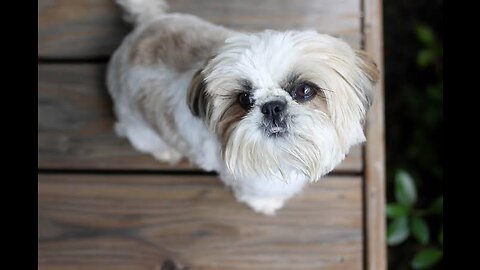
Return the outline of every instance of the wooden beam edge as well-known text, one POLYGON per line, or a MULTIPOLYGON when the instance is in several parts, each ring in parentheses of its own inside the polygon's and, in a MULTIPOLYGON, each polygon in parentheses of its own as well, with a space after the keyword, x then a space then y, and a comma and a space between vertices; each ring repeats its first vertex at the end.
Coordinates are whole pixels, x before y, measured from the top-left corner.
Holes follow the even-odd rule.
POLYGON ((386 194, 385 153, 384 118, 384 79, 383 44, 383 24, 382 0, 362 0, 363 12, 362 20, 363 44, 365 50, 373 57, 379 68, 381 73, 381 77, 376 87, 376 97, 367 119, 366 132, 368 137, 365 147, 364 174, 365 172, 364 191, 365 241, 365 269, 370 270, 387 270, 387 263, 386 228, 385 212, 386 194))

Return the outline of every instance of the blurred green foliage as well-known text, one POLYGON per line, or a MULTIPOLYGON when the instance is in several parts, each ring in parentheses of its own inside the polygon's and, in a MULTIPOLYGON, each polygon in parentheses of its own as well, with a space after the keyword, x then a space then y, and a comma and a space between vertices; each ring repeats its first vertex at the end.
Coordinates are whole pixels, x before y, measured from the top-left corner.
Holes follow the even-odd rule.
POLYGON ((417 201, 417 191, 415 183, 410 174, 402 170, 398 170, 395 179, 395 202, 387 204, 387 216, 391 221, 388 226, 387 235, 387 243, 392 246, 402 244, 410 237, 415 240, 415 253, 411 261, 410 266, 414 269, 427 269, 437 264, 443 258, 443 225, 435 234, 439 236, 435 239, 431 239, 432 230, 429 226, 425 218, 429 216, 441 216, 443 213, 443 196, 438 197, 428 208, 424 209, 420 208, 416 205, 417 201))
MULTIPOLYGON (((415 36, 417 44, 417 50, 414 58, 416 77, 410 81, 405 80, 400 93, 395 93, 396 97, 401 99, 391 103, 395 105, 395 117, 387 116, 387 156, 390 155, 387 163, 389 192, 387 210, 388 223, 387 240, 389 247, 389 269, 441 269, 441 263, 443 256, 443 192, 442 187, 443 175, 442 158, 440 145, 443 116, 443 47, 440 40, 431 28, 423 24, 417 24, 412 31, 415 36), (392 142, 392 138, 397 141, 392 142)), ((393 95, 389 94, 386 99, 387 106, 393 95)))

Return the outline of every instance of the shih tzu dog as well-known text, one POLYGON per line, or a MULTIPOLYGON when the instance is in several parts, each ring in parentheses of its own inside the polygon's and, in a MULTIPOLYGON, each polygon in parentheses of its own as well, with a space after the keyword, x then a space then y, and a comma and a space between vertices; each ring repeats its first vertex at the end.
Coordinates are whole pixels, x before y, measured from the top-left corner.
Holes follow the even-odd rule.
POLYGON ((317 181, 342 161, 352 146, 365 141, 363 123, 368 109, 372 102, 372 92, 379 75, 376 65, 364 52, 354 50, 345 41, 314 31, 290 31, 280 32, 269 30, 257 33, 243 33, 212 24, 192 15, 165 12, 166 2, 156 0, 116 0, 125 10, 127 20, 134 24, 134 28, 113 55, 108 67, 107 84, 113 100, 117 121, 115 128, 118 135, 128 138, 137 150, 151 154, 160 161, 175 163, 184 157, 206 171, 216 171, 224 183, 232 189, 238 201, 245 203, 259 213, 272 214, 284 205, 285 201, 301 190, 307 183, 317 181))

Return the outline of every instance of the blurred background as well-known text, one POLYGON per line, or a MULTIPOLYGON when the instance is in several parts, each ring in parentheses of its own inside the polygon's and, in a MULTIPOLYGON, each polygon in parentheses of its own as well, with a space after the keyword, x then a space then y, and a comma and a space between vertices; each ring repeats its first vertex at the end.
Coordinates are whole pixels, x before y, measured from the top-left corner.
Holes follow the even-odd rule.
POLYGON ((410 0, 384 0, 384 29, 386 141, 387 171, 387 193, 388 243, 389 269, 442 269, 443 245, 443 151, 442 147, 443 109, 443 1, 439 0, 422 1, 410 0))

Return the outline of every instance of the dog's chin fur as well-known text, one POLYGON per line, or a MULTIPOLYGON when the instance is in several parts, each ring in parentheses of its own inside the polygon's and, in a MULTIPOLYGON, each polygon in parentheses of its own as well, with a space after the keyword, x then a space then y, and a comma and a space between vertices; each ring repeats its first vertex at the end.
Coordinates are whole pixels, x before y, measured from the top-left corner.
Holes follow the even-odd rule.
POLYGON ((263 131, 258 128, 258 124, 252 118, 246 117, 237 124, 232 133, 227 139, 223 152, 223 158, 229 171, 238 179, 259 176, 286 181, 288 181, 289 171, 295 171, 302 174, 310 181, 316 181, 323 175, 333 169, 344 157, 345 153, 340 144, 334 128, 325 119, 311 114, 297 116, 298 123, 291 125, 295 127, 287 134, 278 138, 266 137, 263 131))
POLYGON ((211 24, 193 16, 184 14, 164 14, 165 3, 152 0, 120 0, 119 2, 136 25, 135 29, 125 40, 113 56, 109 65, 107 83, 115 105, 118 133, 127 137, 138 150, 152 154, 162 161, 175 162, 183 156, 204 169, 217 171, 225 183, 232 188, 238 200, 246 203, 259 213, 272 214, 289 198, 300 191, 305 183, 316 181, 342 161, 352 146, 365 141, 362 124, 372 100, 374 83, 378 80, 378 71, 374 63, 364 52, 356 51, 340 39, 310 31, 292 31, 278 32, 269 30, 259 33, 241 33, 211 24), (281 133, 269 133, 262 106, 271 101, 281 101, 286 105, 280 116, 285 125, 281 133), (313 99, 306 101, 294 99, 291 90, 305 82, 317 86, 313 99), (253 102, 250 108, 241 107, 238 100, 240 93, 249 93, 253 102))

